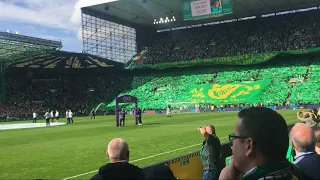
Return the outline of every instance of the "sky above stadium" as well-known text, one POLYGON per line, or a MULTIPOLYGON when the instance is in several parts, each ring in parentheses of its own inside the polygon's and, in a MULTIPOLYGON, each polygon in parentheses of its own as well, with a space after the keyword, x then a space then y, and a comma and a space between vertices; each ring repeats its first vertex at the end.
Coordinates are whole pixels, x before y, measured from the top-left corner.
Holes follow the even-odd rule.
POLYGON ((10 30, 11 33, 19 32, 19 34, 55 40, 62 40, 63 44, 63 50, 81 52, 82 50, 81 27, 81 12, 80 8, 82 7, 114 1, 116 0, 0 0, 0 31, 5 31, 10 30))

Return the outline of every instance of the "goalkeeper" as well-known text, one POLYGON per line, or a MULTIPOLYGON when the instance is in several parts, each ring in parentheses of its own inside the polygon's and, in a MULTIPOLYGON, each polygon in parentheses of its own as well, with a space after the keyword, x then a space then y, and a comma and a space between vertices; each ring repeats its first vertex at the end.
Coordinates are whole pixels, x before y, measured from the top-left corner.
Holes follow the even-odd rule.
POLYGON ((166 109, 166 113, 167 117, 171 117, 171 107, 168 105, 166 109))
POLYGON ((95 109, 92 109, 91 114, 92 114, 91 119, 93 118, 94 120, 96 115, 95 109))

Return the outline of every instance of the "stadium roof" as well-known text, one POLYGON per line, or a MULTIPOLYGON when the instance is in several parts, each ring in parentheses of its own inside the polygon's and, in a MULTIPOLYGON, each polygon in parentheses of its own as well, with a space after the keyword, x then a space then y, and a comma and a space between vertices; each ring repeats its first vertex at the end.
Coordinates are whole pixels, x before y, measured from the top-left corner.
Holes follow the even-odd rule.
POLYGON ((12 64, 11 67, 18 68, 22 68, 53 69, 74 69, 95 68, 99 68, 116 67, 114 66, 122 67, 123 65, 122 63, 109 60, 92 55, 80 53, 76 53, 63 51, 56 51, 54 52, 45 54, 41 54, 37 56, 33 57, 27 57, 23 59, 19 61, 21 62, 12 64))
POLYGON ((133 24, 144 25, 160 29, 168 27, 181 26, 194 24, 199 22, 202 23, 210 22, 219 20, 223 20, 253 16, 299 9, 320 6, 320 0, 233 0, 233 14, 203 20, 193 21, 185 21, 183 20, 181 0, 119 0, 111 2, 99 4, 82 8, 83 11, 92 11, 102 13, 108 17, 112 21, 123 20, 133 24), (153 24, 154 20, 160 18, 171 17, 174 16, 178 21, 166 24, 153 24))
POLYGON ((118 66, 116 67, 121 67, 124 65, 121 63, 109 60, 92 55, 81 53, 68 52, 59 50, 62 48, 62 43, 59 41, 55 41, 15 34, 4 32, 0 32, 0 74, 4 72, 8 67, 17 68, 26 68, 49 69, 71 69, 94 68, 104 68, 118 66))
POLYGON ((0 73, 3 73, 5 69, 6 69, 13 63, 18 62, 24 59, 29 58, 48 53, 53 52, 61 48, 62 48, 62 43, 59 41, 55 41, 38 38, 25 36, 16 34, 13 34, 5 32, 0 32, 0 60, 1 66, 0 73))

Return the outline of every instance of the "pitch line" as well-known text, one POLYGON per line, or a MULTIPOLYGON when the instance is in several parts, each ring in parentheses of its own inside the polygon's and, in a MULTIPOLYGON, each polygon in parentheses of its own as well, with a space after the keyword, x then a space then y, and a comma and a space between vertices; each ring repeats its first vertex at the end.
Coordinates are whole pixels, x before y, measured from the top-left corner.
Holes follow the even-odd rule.
MULTIPOLYGON (((178 151, 190 148, 192 147, 201 145, 203 143, 200 143, 192 145, 177 149, 161 153, 153 155, 138 159, 131 161, 129 162, 131 163, 141 161, 147 159, 148 159, 159 156, 167 154, 178 151)), ((93 170, 95 171, 89 171, 91 172, 84 173, 69 177, 63 179, 63 180, 67 180, 79 177, 86 175, 91 174, 98 172, 98 170, 93 170)), ((228 138, 228 136, 224 136, 226 137, 219 138, 220 140, 228 138)), ((285 121, 287 122, 291 122, 296 121, 298 120, 291 120, 289 121, 285 121)))
MULTIPOLYGON (((161 153, 153 155, 138 159, 131 161, 129 162, 131 163, 141 161, 147 159, 148 159, 159 156, 167 154, 178 151, 190 148, 192 147, 201 145, 203 143, 200 143, 192 145, 177 149, 161 153)), ((62 180, 66 180, 75 178, 86 175, 94 173, 98 171, 99 170, 93 170, 95 171, 91 171, 86 173, 80 174, 70 177, 65 178, 62 180)), ((220 138, 220 140, 228 138, 228 136, 220 138)))

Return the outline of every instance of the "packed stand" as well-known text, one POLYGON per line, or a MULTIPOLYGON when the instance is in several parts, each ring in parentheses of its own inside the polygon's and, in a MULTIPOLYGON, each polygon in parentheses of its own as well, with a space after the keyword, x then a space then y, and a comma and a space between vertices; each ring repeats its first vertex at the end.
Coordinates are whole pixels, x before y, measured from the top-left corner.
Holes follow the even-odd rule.
POLYGON ((208 58, 236 56, 246 54, 251 54, 293 50, 299 49, 320 47, 320 34, 318 30, 320 26, 318 19, 320 11, 310 11, 307 12, 270 17, 222 24, 169 32, 165 32, 159 33, 152 44, 148 47, 147 60, 140 63, 147 64, 193 60, 208 58))
POLYGON ((103 76, 69 75, 62 75, 58 77, 30 77, 23 75, 14 75, 12 76, 6 76, 6 105, 1 105, 0 111, 0 115, 3 119, 5 118, 23 119, 26 117, 31 117, 33 111, 37 111, 38 114, 42 116, 47 109, 54 110, 58 110, 61 112, 71 109, 75 115, 88 115, 91 110, 89 106, 110 101, 127 87, 121 85, 124 81, 124 75, 107 75, 103 76))
MULTIPOLYGON (((284 105, 289 93, 293 86, 292 84, 287 82, 292 78, 299 77, 304 77, 307 72, 308 66, 310 62, 307 58, 303 57, 294 57, 296 58, 291 57, 289 61, 284 65, 279 64, 275 66, 271 65, 265 66, 260 70, 258 80, 265 79, 263 78, 268 78, 272 79, 271 85, 266 89, 261 97, 261 101, 265 103, 264 105, 284 105)), ((278 59, 274 60, 277 61, 278 59)), ((289 101, 292 103, 294 102, 289 101)))
POLYGON ((318 61, 314 61, 310 66, 308 70, 308 74, 306 77, 305 82, 301 83, 296 83, 293 89, 290 97, 289 100, 291 103, 300 104, 318 104, 319 100, 318 96, 320 92, 320 86, 319 88, 320 78, 320 64, 318 61))
MULTIPOLYGON (((280 56, 267 63, 248 66, 218 66, 195 68, 187 68, 176 70, 161 70, 161 72, 155 72, 142 75, 138 75, 133 78, 132 88, 122 92, 121 95, 128 94, 138 97, 139 101, 139 106, 144 109, 164 109, 169 104, 183 104, 184 107, 188 104, 194 108, 195 103, 199 103, 200 107, 206 106, 206 102, 199 102, 190 103, 190 87, 205 84, 213 84, 217 83, 222 85, 237 82, 251 82, 263 80, 271 80, 271 82, 253 102, 241 102, 245 105, 233 104, 214 104, 215 106, 234 107, 239 107, 257 104, 264 106, 279 106, 289 104, 293 105, 298 102, 288 97, 296 97, 295 88, 300 86, 290 82, 290 78, 298 78, 307 79, 307 80, 300 84, 309 86, 317 81, 318 76, 314 70, 308 70, 316 67, 315 63, 319 62, 319 59, 306 55, 290 56, 280 56), (308 79, 308 71, 310 74, 308 79)), ((307 90, 302 97, 312 97, 317 96, 318 86, 314 86, 311 91, 307 90)), ((309 101, 309 98, 306 98, 304 102, 317 104, 317 102, 309 101)), ((113 102, 108 105, 110 109, 114 108, 115 103, 113 102)), ((123 105, 123 107, 133 108, 133 105, 123 105)))

